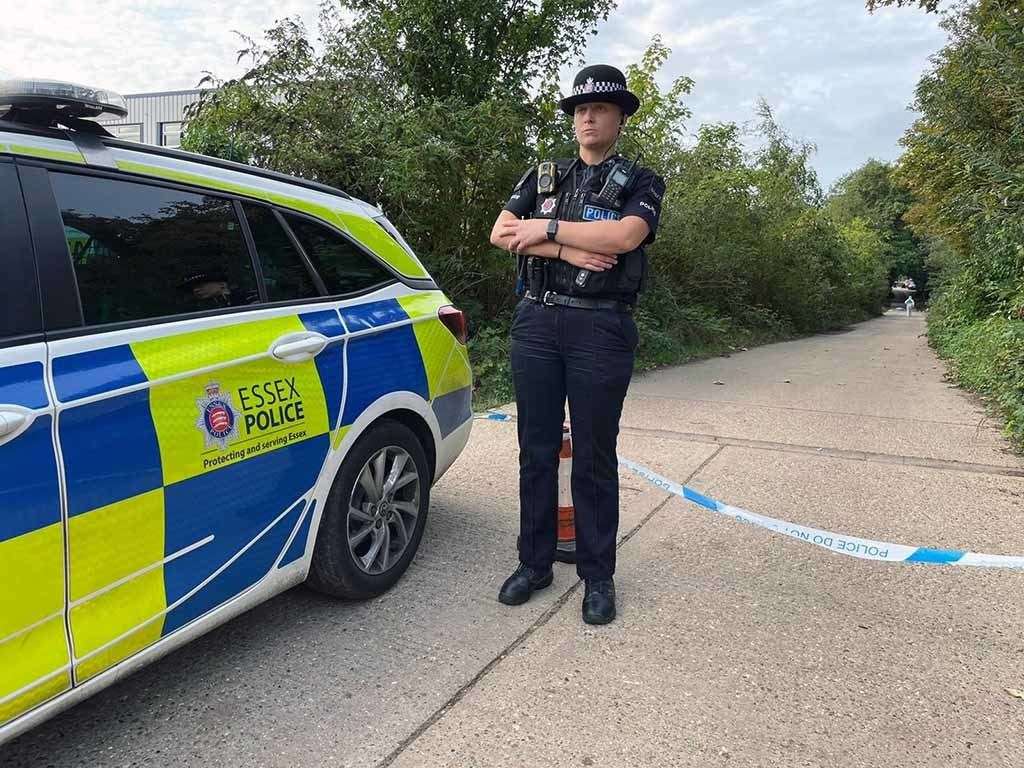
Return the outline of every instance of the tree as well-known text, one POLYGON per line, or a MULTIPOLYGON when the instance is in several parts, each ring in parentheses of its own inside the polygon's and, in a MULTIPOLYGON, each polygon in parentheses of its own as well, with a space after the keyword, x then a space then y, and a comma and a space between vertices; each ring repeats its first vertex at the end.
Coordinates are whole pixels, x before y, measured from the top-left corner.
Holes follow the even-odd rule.
POLYGON ((614 0, 565 0, 528 3, 516 0, 341 0, 341 8, 355 15, 353 21, 339 26, 339 38, 347 43, 360 64, 370 63, 393 76, 411 98, 456 99, 472 104, 494 97, 526 96, 530 83, 556 72, 563 63, 581 55, 587 39, 615 6, 614 0))
POLYGON ((965 272, 965 290, 972 292, 981 285, 989 312, 1015 300, 1024 306, 1024 288, 1019 282, 1024 266, 1024 162, 1020 159, 1024 140, 1024 30, 1021 25, 1022 13, 1018 3, 982 0, 943 21, 951 42, 935 56, 936 68, 920 80, 914 107, 922 114, 902 140, 907 149, 899 164, 899 176, 919 200, 906 216, 922 235, 943 238, 957 251, 965 272))
POLYGON ((837 181, 831 190, 826 208, 829 214, 844 226, 859 221, 871 228, 880 239, 889 283, 902 277, 911 277, 915 282, 921 295, 926 295, 928 279, 927 259, 928 249, 924 241, 914 233, 903 218, 916 201, 909 188, 895 178, 895 170, 892 165, 872 159, 859 168, 837 181))
MULTIPOLYGON (((559 68, 582 50, 583 42, 613 6, 613 0, 373 0, 348 0, 323 10, 316 47, 300 24, 287 19, 269 30, 262 46, 247 40, 240 57, 249 65, 240 78, 215 84, 190 115, 183 143, 189 149, 246 158, 248 162, 331 184, 382 206, 450 296, 468 313, 477 331, 470 350, 478 375, 495 398, 508 397, 507 327, 514 298, 513 259, 487 242, 491 225, 523 171, 541 159, 575 155, 571 121, 558 110, 559 68)), ((640 366, 677 361, 690 349, 837 327, 876 309, 878 293, 870 288, 877 266, 872 239, 854 227, 840 228, 822 211, 822 192, 810 163, 814 146, 789 138, 764 105, 761 112, 762 151, 748 157, 735 124, 702 126, 689 137, 686 98, 695 83, 683 75, 664 87, 658 83, 671 51, 656 36, 639 59, 625 68, 630 86, 642 100, 641 110, 628 121, 621 146, 624 155, 643 151, 643 162, 664 176, 668 185, 658 239, 651 251, 651 281, 636 316, 644 338, 640 366)))
POLYGON ((649 166, 671 183, 680 172, 685 153, 684 144, 685 123, 692 115, 683 100, 691 91, 695 81, 684 75, 675 79, 666 92, 662 92, 655 79, 658 72, 665 64, 671 52, 659 36, 655 35, 638 63, 629 65, 625 71, 630 90, 639 98, 641 105, 637 113, 630 118, 624 133, 623 150, 628 152, 631 144, 642 151, 649 166))
POLYGON ((919 7, 930 13, 937 12, 940 0, 866 0, 866 6, 871 13, 881 7, 900 7, 917 5, 919 7))
POLYGON ((247 41, 241 56, 251 65, 239 79, 221 83, 197 106, 186 129, 184 146, 201 152, 222 153, 226 136, 256 164, 328 183, 382 206, 451 294, 471 311, 490 315, 512 300, 504 279, 510 276, 511 262, 490 248, 487 234, 510 189, 534 157, 530 143, 541 119, 538 105, 526 95, 532 77, 549 69, 553 72, 573 55, 612 7, 612 0, 576 0, 525 6, 517 0, 390 1, 348 0, 323 10, 320 27, 322 53, 314 49, 302 24, 287 19, 268 31, 265 47, 247 41))
POLYGON ((930 337, 941 353, 951 358, 958 380, 992 398, 1006 414, 1008 431, 1024 446, 1024 162, 1024 13, 1019 2, 1008 0, 977 0, 948 13, 942 23, 950 42, 933 58, 934 68, 919 81, 914 106, 921 115, 902 139, 906 149, 898 165, 898 178, 909 187, 917 200, 905 216, 918 235, 939 241, 941 247, 933 247, 932 269, 938 269, 939 294, 929 314, 930 337))

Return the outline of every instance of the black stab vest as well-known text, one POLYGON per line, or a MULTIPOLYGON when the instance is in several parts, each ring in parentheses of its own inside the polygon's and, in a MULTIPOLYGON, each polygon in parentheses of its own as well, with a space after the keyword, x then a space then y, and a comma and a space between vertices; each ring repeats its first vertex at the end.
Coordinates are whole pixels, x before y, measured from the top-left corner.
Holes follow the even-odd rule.
MULTIPOLYGON (((633 304, 645 286, 648 269, 647 257, 643 246, 619 256, 617 265, 601 273, 579 268, 566 261, 536 257, 531 257, 528 271, 530 292, 539 296, 546 290, 565 295, 618 300, 633 304)), ((538 194, 532 218, 551 219, 576 222, 606 220, 618 220, 621 216, 622 200, 633 191, 628 186, 613 206, 595 200, 616 160, 621 159, 616 156, 595 167, 590 178, 585 181, 580 180, 576 167, 579 161, 557 159, 558 185, 553 195, 538 194)))

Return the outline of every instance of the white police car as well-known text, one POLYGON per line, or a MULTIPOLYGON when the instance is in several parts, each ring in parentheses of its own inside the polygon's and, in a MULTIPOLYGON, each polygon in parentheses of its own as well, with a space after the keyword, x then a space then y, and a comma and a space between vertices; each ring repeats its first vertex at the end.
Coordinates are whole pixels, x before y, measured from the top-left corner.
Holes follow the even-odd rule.
POLYGON ((423 534, 431 486, 465 447, 471 427, 471 379, 462 318, 382 212, 331 187, 213 158, 115 140, 88 118, 104 113, 125 114, 124 100, 115 94, 52 81, 0 82, 0 485, 0 743, 262 600, 304 580, 330 594, 356 599, 377 594, 394 584, 409 565, 423 534))

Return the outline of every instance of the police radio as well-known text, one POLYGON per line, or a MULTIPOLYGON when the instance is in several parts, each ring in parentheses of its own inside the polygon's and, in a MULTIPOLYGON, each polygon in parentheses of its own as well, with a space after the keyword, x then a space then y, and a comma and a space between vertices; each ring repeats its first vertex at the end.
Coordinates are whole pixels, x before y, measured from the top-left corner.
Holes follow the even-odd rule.
POLYGON ((557 166, 556 162, 547 161, 540 163, 538 167, 537 186, 537 192, 541 195, 549 195, 554 194, 557 188, 558 181, 557 166))
MULTIPOLYGON (((631 163, 624 160, 617 161, 607 175, 605 182, 599 193, 594 197, 594 201, 610 207, 617 207, 622 193, 629 184, 640 158, 639 154, 631 163)), ((574 281, 576 286, 580 288, 585 288, 592 272, 586 269, 579 269, 574 281)))
POLYGON ((615 206, 623 191, 628 186, 640 158, 639 154, 630 164, 623 160, 617 161, 609 173, 601 190, 596 196, 596 201, 611 207, 615 206))

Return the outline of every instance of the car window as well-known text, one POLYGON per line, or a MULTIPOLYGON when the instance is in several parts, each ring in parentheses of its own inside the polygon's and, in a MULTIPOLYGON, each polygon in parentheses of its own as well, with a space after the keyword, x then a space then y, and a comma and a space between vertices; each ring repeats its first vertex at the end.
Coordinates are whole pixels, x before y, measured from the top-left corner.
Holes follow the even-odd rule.
POLYGON ((314 297, 319 295, 300 254, 279 222, 272 209, 259 205, 245 203, 243 209, 251 230, 262 269, 268 301, 282 301, 314 297))
POLYGON ((392 275, 343 236, 324 226, 298 216, 286 214, 285 218, 312 264, 323 280, 330 294, 346 294, 360 292, 395 279, 392 275))
POLYGON ((253 268, 231 200, 138 183, 73 174, 51 173, 51 180, 64 225, 86 324, 93 325, 167 316, 258 303, 259 297, 253 268))

